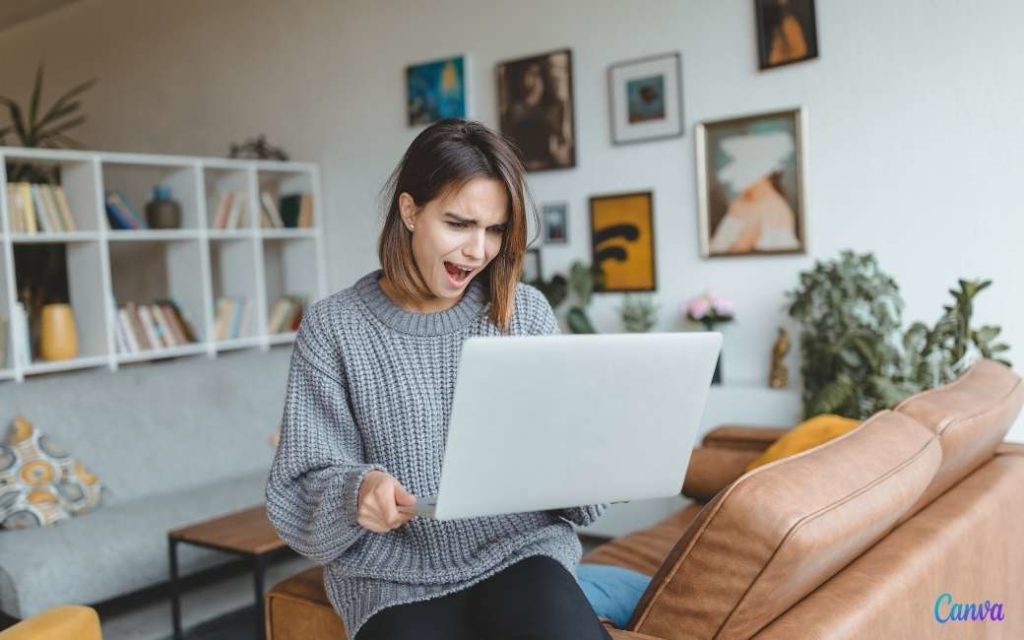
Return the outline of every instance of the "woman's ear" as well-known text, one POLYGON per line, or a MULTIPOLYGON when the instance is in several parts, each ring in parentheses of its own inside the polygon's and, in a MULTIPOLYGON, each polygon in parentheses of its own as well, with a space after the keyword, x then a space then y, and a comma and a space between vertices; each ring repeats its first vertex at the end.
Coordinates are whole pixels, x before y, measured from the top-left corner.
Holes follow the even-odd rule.
POLYGON ((418 209, 411 195, 406 192, 402 192, 399 196, 398 201, 399 212, 404 225, 411 231, 413 230, 418 209))

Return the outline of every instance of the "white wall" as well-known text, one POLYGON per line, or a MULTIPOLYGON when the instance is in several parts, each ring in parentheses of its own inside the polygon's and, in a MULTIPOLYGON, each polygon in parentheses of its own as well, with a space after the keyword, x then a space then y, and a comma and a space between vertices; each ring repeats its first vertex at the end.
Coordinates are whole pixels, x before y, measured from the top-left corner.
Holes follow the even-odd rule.
MULTIPOLYGON (((571 246, 544 249, 544 271, 563 270, 576 258, 588 258, 587 199, 592 194, 653 189, 661 329, 681 329, 676 307, 707 287, 735 300, 739 320, 726 328, 725 375, 731 383, 764 384, 777 325, 785 321, 783 292, 795 286, 797 272, 846 248, 874 252, 900 285, 907 304, 905 320, 935 321, 958 277, 992 277, 996 284, 978 300, 976 320, 1001 324, 1015 359, 1024 360, 1024 289, 1016 279, 1024 262, 1012 248, 1024 234, 1024 131, 1019 106, 1024 99, 1024 51, 1017 41, 1024 18, 1024 4, 1014 0, 944 2, 939 0, 817 0, 820 59, 763 73, 757 70, 752 1, 687 0, 519 2, 312 0, 302 1, 90 0, 0 34, 0 95, 27 96, 37 59, 46 58, 48 97, 89 76, 102 79, 85 101, 90 120, 76 135, 88 146, 106 150, 223 155, 230 144, 262 131, 297 158, 321 163, 330 218, 326 221, 330 286, 338 290, 374 266, 380 187, 417 130, 405 127, 403 69, 407 64, 465 52, 470 58, 472 117, 496 126, 494 62, 563 47, 573 48, 579 166, 530 176, 536 201, 569 200, 571 246), (703 260, 698 257, 693 136, 694 122, 798 105, 808 108, 808 256, 703 260), (686 129, 684 138, 617 147, 610 143, 606 74, 609 63, 671 50, 683 53, 686 129)), ((595 321, 602 330, 617 330, 620 296, 608 294, 595 303, 595 321)))

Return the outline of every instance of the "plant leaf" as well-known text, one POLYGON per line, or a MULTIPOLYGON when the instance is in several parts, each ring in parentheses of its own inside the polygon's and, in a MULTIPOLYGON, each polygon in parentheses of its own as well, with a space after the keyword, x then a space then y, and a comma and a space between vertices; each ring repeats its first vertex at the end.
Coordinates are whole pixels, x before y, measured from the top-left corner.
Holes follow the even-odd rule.
POLYGON ((43 140, 62 133, 67 130, 78 126, 86 121, 86 116, 81 116, 77 118, 58 125, 54 128, 46 131, 38 133, 37 140, 43 140))
POLYGON ((61 108, 71 101, 75 97, 86 90, 92 87, 97 81, 93 79, 76 86, 58 99, 43 118, 44 121, 49 118, 52 112, 61 108))
POLYGON ((37 69, 36 77, 30 104, 29 117, 30 126, 34 127, 36 120, 42 88, 44 66, 41 62, 37 69))
POLYGON ((37 123, 40 128, 45 126, 60 118, 71 114, 78 110, 82 105, 81 101, 77 101, 65 105, 59 109, 53 109, 37 123))

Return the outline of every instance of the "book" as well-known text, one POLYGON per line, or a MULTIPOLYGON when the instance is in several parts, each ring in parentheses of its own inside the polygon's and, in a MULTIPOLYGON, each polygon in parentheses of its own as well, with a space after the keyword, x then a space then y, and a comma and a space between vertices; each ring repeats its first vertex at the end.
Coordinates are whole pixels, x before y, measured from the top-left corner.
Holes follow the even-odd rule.
POLYGON ((265 191, 261 193, 261 204, 271 223, 274 228, 283 228, 284 224, 273 197, 270 192, 265 191))
POLYGON ((77 225, 71 211, 67 195, 63 186, 57 185, 53 189, 58 209, 64 222, 64 229, 67 231, 77 231, 77 225))
POLYGON ((297 226, 301 228, 311 228, 313 225, 313 200, 311 194, 303 194, 300 203, 300 211, 297 226))
POLYGON ((180 332, 184 337, 185 343, 193 343, 197 342, 197 335, 191 323, 182 313, 176 302, 168 299, 166 300, 158 300, 157 302, 166 306, 170 312, 173 320, 178 327, 180 332))
POLYGON ((122 307, 118 312, 118 326, 122 329, 129 353, 137 353, 142 349, 139 341, 135 334, 133 325, 128 308, 122 307))
POLYGON ((279 208, 280 216, 283 222, 283 226, 287 228, 296 228, 298 225, 298 221, 301 209, 301 204, 302 194, 287 194, 281 196, 279 208))
POLYGON ((160 331, 160 335, 163 340, 164 346, 169 348, 178 346, 178 342, 168 319, 166 318, 160 305, 154 304, 148 306, 160 331))
POLYGON ((30 185, 27 183, 18 183, 20 188, 21 200, 24 209, 26 229, 26 233, 35 234, 38 230, 38 226, 36 220, 36 215, 32 200, 30 185))
POLYGON ((117 194, 111 191, 107 191, 105 197, 105 207, 108 219, 113 229, 133 230, 139 228, 137 224, 128 211, 123 202, 117 194))

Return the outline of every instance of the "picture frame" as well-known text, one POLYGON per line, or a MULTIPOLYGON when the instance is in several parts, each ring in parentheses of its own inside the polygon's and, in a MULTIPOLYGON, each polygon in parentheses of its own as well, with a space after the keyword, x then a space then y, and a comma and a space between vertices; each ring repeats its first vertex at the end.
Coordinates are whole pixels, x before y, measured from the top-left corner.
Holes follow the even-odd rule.
POLYGON ((407 66, 405 70, 406 88, 406 112, 409 127, 425 125, 447 118, 466 118, 468 113, 466 84, 467 70, 467 62, 465 56, 460 55, 407 66))
POLYGON ((568 202, 544 203, 541 208, 541 215, 543 230, 543 238, 544 244, 551 245, 561 245, 568 244, 568 202))
POLYGON ((537 55, 498 63, 496 67, 500 132, 515 143, 519 150, 526 170, 530 172, 576 167, 576 142, 571 49, 561 49, 537 55))
POLYGON ((596 292, 632 292, 653 291, 657 289, 653 208, 653 191, 637 192, 593 196, 589 199, 590 213, 592 265, 602 268, 604 283, 596 292))
POLYGON ((520 280, 526 283, 531 283, 536 282, 542 279, 541 254, 540 249, 527 249, 524 254, 523 265, 520 280))
POLYGON ((759 62, 759 70, 765 70, 818 58, 819 54, 814 0, 754 0, 759 62))
POLYGON ((807 114, 803 107, 698 123, 695 136, 700 252, 704 258, 751 255, 802 254, 807 252, 806 223, 805 173, 807 114))
POLYGON ((684 136, 683 86, 682 81, 682 56, 677 51, 621 62, 611 65, 608 70, 608 79, 612 141, 618 145, 684 136))

